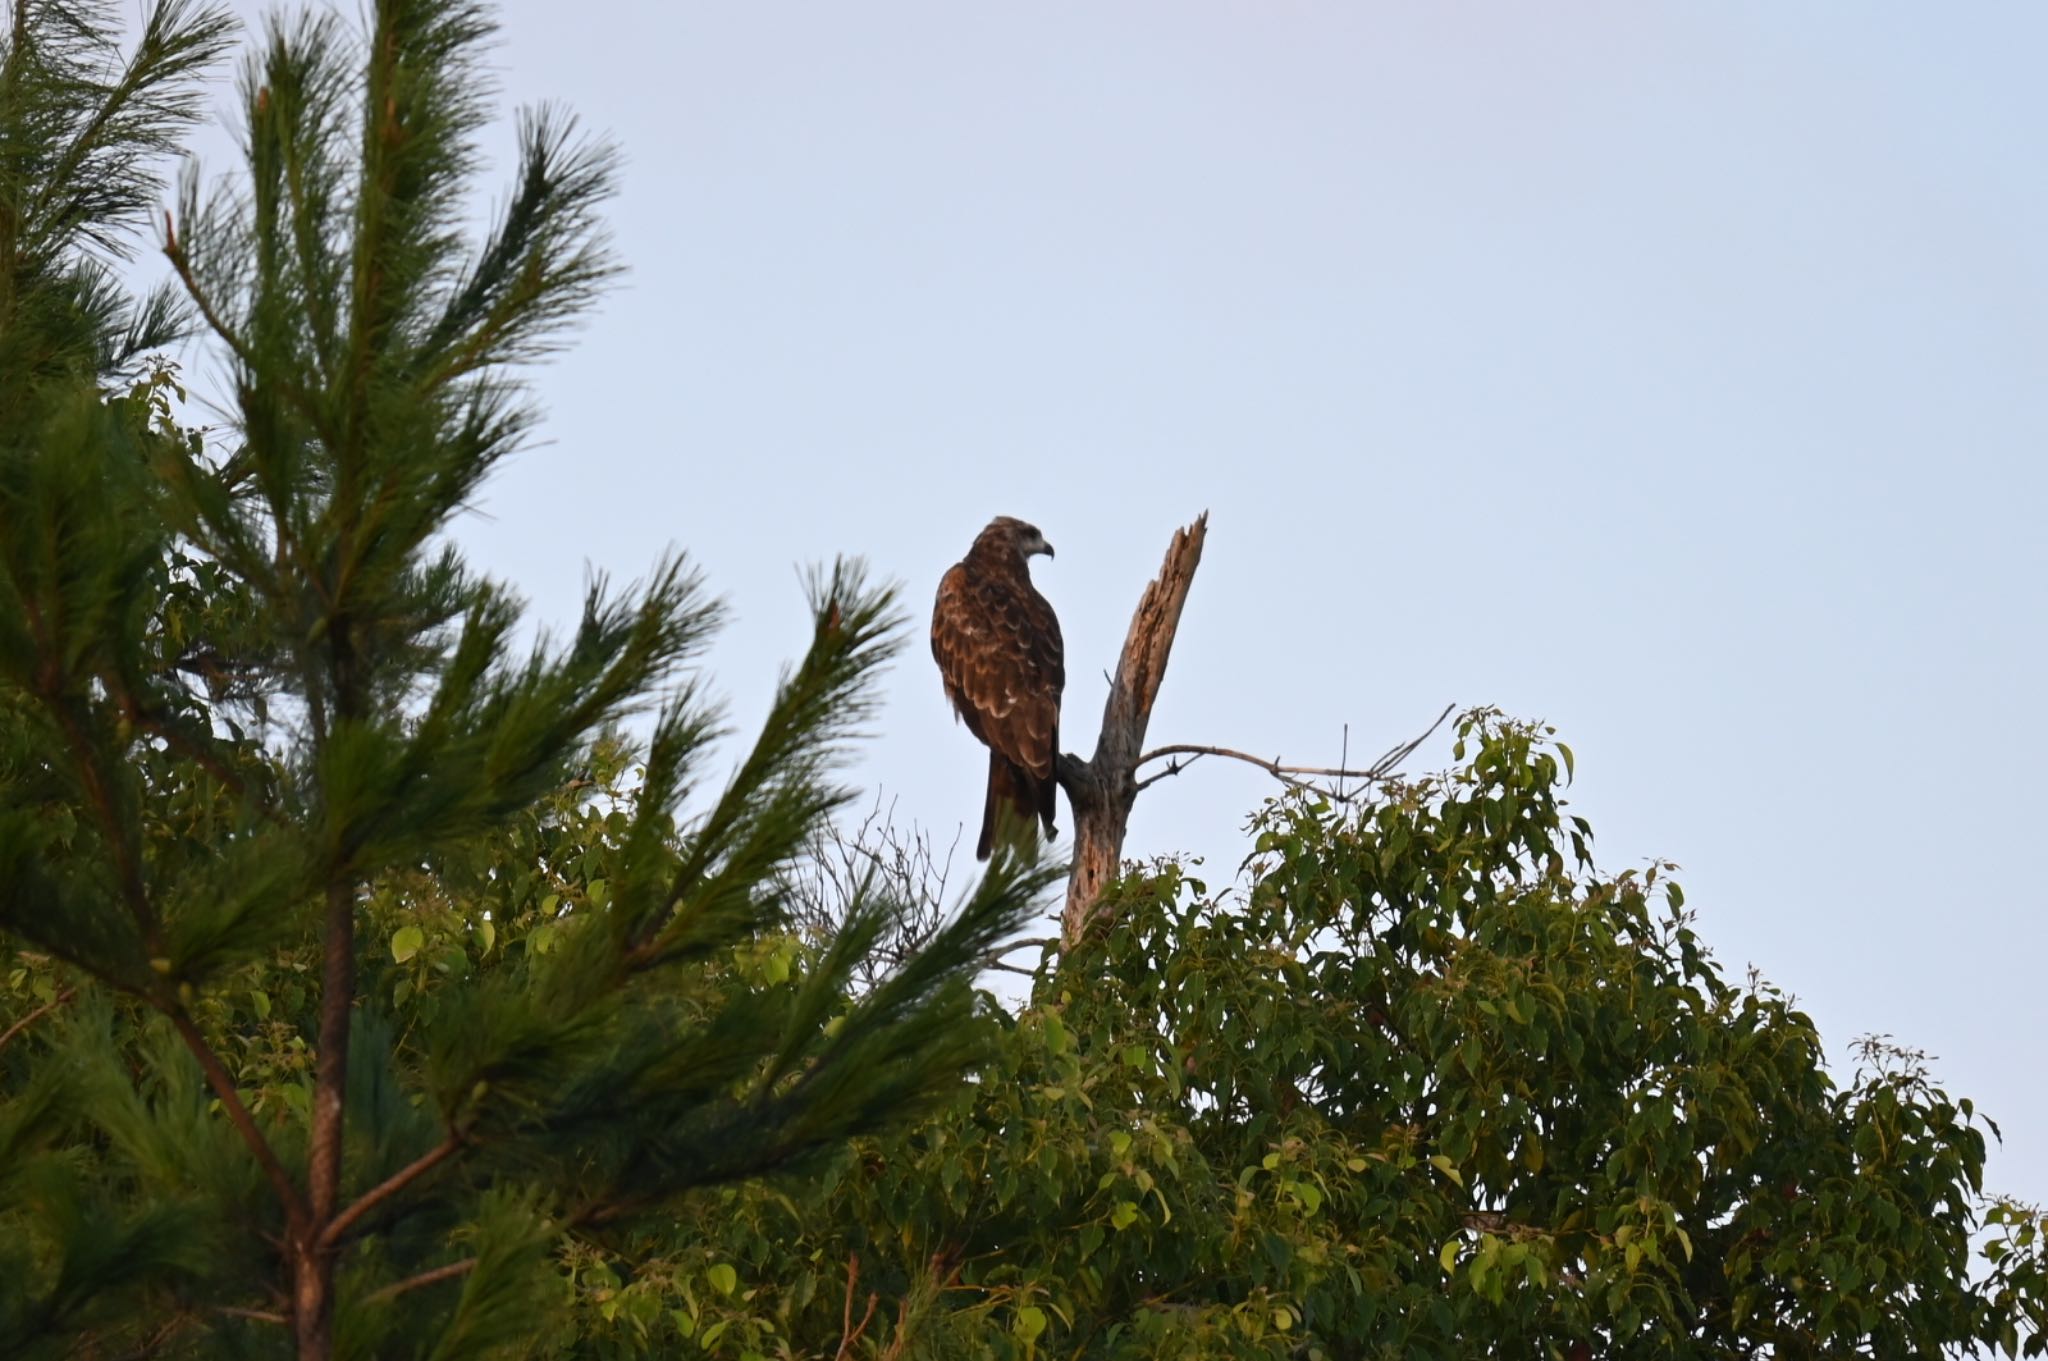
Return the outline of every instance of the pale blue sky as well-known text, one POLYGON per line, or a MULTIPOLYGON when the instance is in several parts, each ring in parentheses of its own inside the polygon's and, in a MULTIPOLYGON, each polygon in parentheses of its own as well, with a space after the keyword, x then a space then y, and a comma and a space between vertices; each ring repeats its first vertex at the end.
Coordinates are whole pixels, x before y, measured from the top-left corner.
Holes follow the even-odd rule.
MULTIPOLYGON (((917 624, 858 774, 897 799, 898 816, 945 832, 979 815, 982 757, 946 710, 921 634, 935 580, 993 513, 1031 518, 1060 550, 1035 573, 1067 631, 1069 748, 1087 751, 1128 614, 1175 526, 1209 508, 1212 533, 1151 732, 1315 761, 1386 747, 1454 700, 1552 720, 1580 758, 1575 797, 1610 868, 1676 858, 1703 936, 1733 973, 1752 962, 1804 1002, 1840 1066, 1855 1035, 1880 1030, 1938 1054, 1937 1075, 2005 1124, 1992 1184, 2048 1201, 2040 774, 2048 349, 2048 9, 2029 5, 1143 3, 523 4, 509 7, 498 63, 511 101, 561 100, 627 151, 616 238, 633 272, 567 354, 538 375, 552 443, 504 472, 463 541, 565 627, 589 563, 628 578, 680 543, 737 610, 713 667, 743 723, 804 635, 796 567, 843 550, 904 581, 917 624)), ((1159 785, 1140 800, 1128 852, 1196 851, 1233 868, 1264 777, 1216 765, 1159 785)))

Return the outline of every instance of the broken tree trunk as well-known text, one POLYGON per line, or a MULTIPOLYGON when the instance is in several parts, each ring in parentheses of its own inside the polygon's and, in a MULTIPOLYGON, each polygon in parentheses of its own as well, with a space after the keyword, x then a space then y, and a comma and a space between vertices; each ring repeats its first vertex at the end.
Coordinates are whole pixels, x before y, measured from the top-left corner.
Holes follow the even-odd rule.
POLYGON ((1158 576, 1148 585, 1134 615, 1110 689, 1093 758, 1085 762, 1069 752, 1059 755, 1056 774, 1069 799, 1074 818, 1073 858, 1062 928, 1062 946, 1072 946, 1091 925, 1102 889, 1118 873, 1128 820, 1138 789, 1136 772, 1153 706, 1161 684, 1185 600, 1203 549, 1207 512, 1175 533, 1158 576))

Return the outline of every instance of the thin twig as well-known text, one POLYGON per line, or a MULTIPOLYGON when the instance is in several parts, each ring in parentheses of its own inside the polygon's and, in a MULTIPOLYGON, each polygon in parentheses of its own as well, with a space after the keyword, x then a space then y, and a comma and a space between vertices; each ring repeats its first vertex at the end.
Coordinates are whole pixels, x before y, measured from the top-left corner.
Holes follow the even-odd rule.
POLYGON ((182 242, 177 237, 174 217, 167 209, 164 215, 165 240, 163 253, 172 266, 207 326, 227 345, 244 367, 253 371, 256 367, 240 336, 231 328, 213 305, 210 297, 200 284, 182 242))
POLYGON ((17 1035, 45 1015, 65 1005, 77 992, 76 986, 61 991, 49 1002, 33 1010, 0 1033, 0 1051, 4 1049, 17 1035))
POLYGON ((1389 749, 1373 765, 1374 770, 1389 771, 1411 755, 1440 728, 1457 708, 1454 702, 1447 705, 1427 729, 1413 739, 1389 749))
POLYGON ((216 1306, 216 1312, 223 1315, 283 1325, 291 1322, 287 1316, 279 1312, 227 1306, 216 1306))
MULTIPOLYGON (((1169 776, 1179 773, 1204 755, 1233 759, 1256 766, 1292 788, 1317 789, 1311 779, 1356 779, 1369 785, 1384 781, 1437 730, 1456 708, 1453 703, 1421 734, 1390 749, 1370 766, 1363 769, 1282 764, 1278 758, 1265 759, 1237 749, 1201 744, 1177 744, 1154 749, 1139 757, 1138 766, 1158 760, 1169 760, 1169 766, 1136 784, 1140 791, 1169 776)), ((1352 796, 1338 791, 1335 797, 1347 802, 1352 796)))
MULTIPOLYGON (((1347 721, 1342 728, 1342 740, 1340 750, 1340 768, 1348 767, 1349 725, 1347 721)), ((1343 781, 1345 777, 1341 774, 1338 778, 1337 795, 1339 801, 1343 802, 1345 798, 1343 781)))
POLYGON ((1306 781, 1296 778, 1285 768, 1274 762, 1229 749, 1200 747, 1189 744, 1179 744, 1175 746, 1157 749, 1140 758, 1140 764, 1155 759, 1172 758, 1164 769, 1137 782, 1134 791, 1140 793, 1162 780, 1180 773, 1202 757, 1211 755, 1232 757, 1258 766, 1291 787, 1305 789, 1310 787, 1306 781))
POLYGON ((462 1147, 463 1141, 459 1134, 451 1132, 442 1143, 365 1193, 335 1217, 321 1234, 319 1242, 323 1249, 332 1248, 357 1221, 384 1200, 397 1193, 451 1156, 462 1147))
POLYGON ((373 1292, 364 1298, 364 1303, 380 1303, 412 1290, 462 1276, 475 1268, 478 1263, 477 1257, 470 1257, 399 1281, 373 1292))
MULTIPOLYGON (((1140 758, 1140 764, 1170 757, 1187 756, 1191 761, 1202 756, 1220 756, 1250 763, 1281 779, 1297 784, 1302 781, 1290 777, 1350 778, 1368 780, 1379 778, 1380 773, 1373 769, 1347 769, 1339 767, 1318 767, 1281 764, 1278 758, 1268 759, 1230 748, 1192 744, 1178 744, 1154 749, 1140 758)), ((1176 768, 1184 768, 1187 763, 1176 763, 1176 768)))

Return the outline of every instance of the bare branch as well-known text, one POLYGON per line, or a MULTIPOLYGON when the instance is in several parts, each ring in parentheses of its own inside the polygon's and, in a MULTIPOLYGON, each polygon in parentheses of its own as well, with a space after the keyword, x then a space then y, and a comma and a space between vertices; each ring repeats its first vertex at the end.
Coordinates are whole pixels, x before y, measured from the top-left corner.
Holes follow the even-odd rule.
POLYGON ((940 847, 925 828, 896 825, 894 803, 878 797, 873 807, 852 827, 828 821, 810 836, 804 856, 779 876, 779 887, 791 917, 799 927, 823 939, 838 931, 856 902, 877 897, 892 902, 898 909, 875 946, 856 966, 858 986, 864 991, 922 947, 944 923, 947 882, 962 830, 956 827, 951 843, 940 847))
POLYGON ((1434 733, 1457 707, 1450 704, 1422 734, 1390 749, 1370 766, 1361 769, 1320 767, 1282 764, 1278 758, 1266 759, 1236 749, 1202 744, 1177 744, 1157 748, 1139 757, 1139 767, 1158 760, 1169 760, 1169 766, 1137 783, 1140 791, 1160 780, 1179 773, 1204 756, 1224 757, 1254 765, 1291 787, 1325 793, 1344 803, 1362 795, 1366 790, 1347 792, 1342 789, 1341 780, 1357 780, 1368 786, 1383 782, 1397 771, 1400 765, 1434 733), (1332 779, 1340 782, 1335 789, 1311 783, 1315 779, 1332 779))
POLYGON ((76 993, 76 986, 65 989, 48 1002, 36 1008, 0 1033, 0 1050, 4 1050, 15 1037, 45 1015, 52 1012, 68 1003, 76 993))
MULTIPOLYGON (((1141 791, 1162 780, 1180 773, 1204 756, 1220 756, 1239 760, 1259 767, 1291 787, 1305 789, 1312 787, 1307 781, 1296 777, 1300 775, 1326 773, 1314 768, 1286 767, 1279 764, 1277 759, 1269 761, 1234 749, 1186 744, 1178 744, 1157 749, 1140 758, 1140 764, 1157 759, 1174 758, 1165 768, 1139 781, 1136 788, 1141 791)), ((1362 772, 1347 772, 1355 777, 1362 772)))
POLYGON ((1354 779, 1367 788, 1385 782, 1456 710, 1449 704, 1423 734, 1392 747, 1370 766, 1354 770, 1348 761, 1349 731, 1345 730, 1344 758, 1337 767, 1291 765, 1222 746, 1179 744, 1145 751, 1143 744, 1191 584, 1206 542, 1207 512, 1173 535, 1157 575, 1146 587, 1129 627, 1105 704, 1099 736, 1091 759, 1064 752, 1057 755, 1054 775, 1068 797, 1074 820, 1074 848, 1062 921, 1061 945, 1070 948, 1088 932, 1104 887, 1120 872, 1129 816, 1138 793, 1207 755, 1253 764, 1293 788, 1328 794, 1343 803, 1365 792, 1346 787, 1354 779), (1139 768, 1161 760, 1169 764, 1140 780, 1139 768))
POLYGON ((1413 739, 1389 749, 1371 767, 1381 778, 1390 773, 1410 756, 1435 733, 1456 709, 1455 702, 1447 705, 1427 729, 1413 739))

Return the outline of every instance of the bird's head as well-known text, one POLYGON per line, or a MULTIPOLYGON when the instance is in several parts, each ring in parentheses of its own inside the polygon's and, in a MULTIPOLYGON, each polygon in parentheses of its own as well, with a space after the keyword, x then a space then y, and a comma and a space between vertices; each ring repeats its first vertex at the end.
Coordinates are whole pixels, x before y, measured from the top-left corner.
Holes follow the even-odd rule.
POLYGON ((985 539, 995 538, 1005 543, 1023 560, 1035 555, 1055 556, 1054 550, 1036 526, 1012 517, 1000 516, 993 520, 981 536, 985 539))

